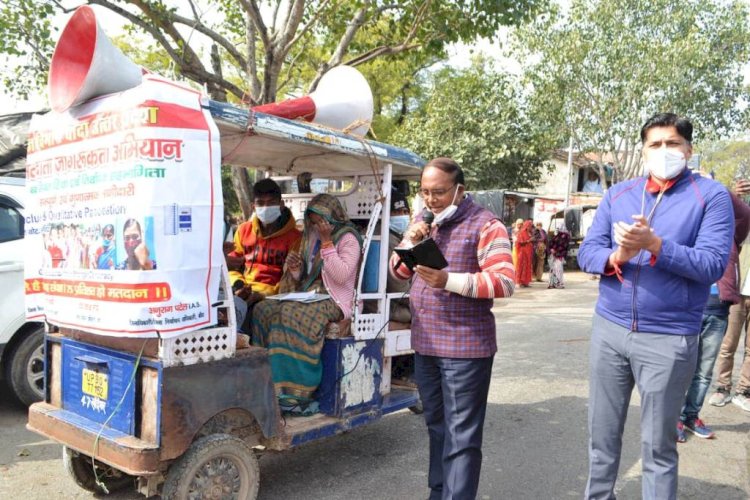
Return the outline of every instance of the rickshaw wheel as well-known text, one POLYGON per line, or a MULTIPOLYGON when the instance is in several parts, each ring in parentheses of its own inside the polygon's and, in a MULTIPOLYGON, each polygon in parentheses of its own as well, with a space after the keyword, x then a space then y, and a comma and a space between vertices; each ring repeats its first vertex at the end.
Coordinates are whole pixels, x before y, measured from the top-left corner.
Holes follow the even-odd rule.
MULTIPOLYGON (((88 491, 101 494, 106 493, 104 489, 96 482, 95 473, 92 466, 91 458, 80 454, 64 446, 63 449, 63 464, 66 470, 78 486, 88 491)), ((131 476, 98 461, 95 461, 96 467, 96 473, 99 477, 100 482, 104 484, 110 493, 135 485, 135 477, 131 476)))
POLYGON ((162 499, 222 499, 226 498, 247 499, 257 499, 260 481, 258 461, 251 447, 242 440, 227 434, 214 434, 196 440, 182 457, 169 467, 162 491, 162 499))

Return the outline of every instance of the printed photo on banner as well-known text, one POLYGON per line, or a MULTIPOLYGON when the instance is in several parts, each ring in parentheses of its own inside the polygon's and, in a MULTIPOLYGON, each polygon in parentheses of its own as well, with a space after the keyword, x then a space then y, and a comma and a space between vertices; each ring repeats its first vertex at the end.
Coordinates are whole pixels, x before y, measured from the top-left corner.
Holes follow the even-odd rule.
POLYGON ((142 218, 143 224, 136 218, 129 218, 122 223, 121 242, 118 246, 118 257, 123 256, 118 261, 117 270, 151 270, 156 269, 156 262, 154 246, 153 227, 153 216, 147 216, 142 218), (123 248, 120 254, 120 248, 123 248))
POLYGON ((54 223, 43 226, 41 233, 41 256, 39 260, 42 269, 85 269, 108 270, 147 270, 156 269, 156 263, 152 215, 138 219, 121 217, 110 223, 54 223))
POLYGON ((114 246, 109 244, 113 242, 114 229, 111 224, 89 223, 71 223, 55 222, 42 226, 41 232, 41 248, 37 248, 40 258, 37 259, 42 269, 114 269, 116 263, 114 246))

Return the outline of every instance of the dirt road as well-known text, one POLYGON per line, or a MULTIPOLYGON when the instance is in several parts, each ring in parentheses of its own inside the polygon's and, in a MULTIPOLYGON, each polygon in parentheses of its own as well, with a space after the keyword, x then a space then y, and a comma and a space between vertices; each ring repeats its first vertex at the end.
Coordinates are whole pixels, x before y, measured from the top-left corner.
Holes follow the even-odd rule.
MULTIPOLYGON (((495 360, 485 433, 484 458, 479 499, 558 499, 582 497, 586 477, 587 443, 586 419, 589 335, 591 317, 599 283, 582 273, 568 273, 568 289, 547 291, 546 284, 534 283, 530 289, 521 289, 511 300, 495 302, 500 349, 495 360)), ((392 415, 375 424, 283 454, 262 457, 260 499, 324 498, 333 500, 415 498, 426 498, 427 435, 421 418, 405 411, 392 415)), ((680 499, 744 500, 750 497, 748 458, 750 415, 732 404, 724 408, 706 407, 702 416, 717 433, 717 439, 708 441, 693 438, 680 447, 680 499)), ((77 487, 63 472, 60 446, 25 430, 25 409, 8 401, 8 392, 0 392, 0 498, 37 500, 88 499, 93 496, 77 487)), ((618 493, 620 499, 640 499, 639 399, 634 395, 625 432, 618 493)), ((134 493, 121 493, 109 498, 122 499, 144 498, 134 493)))

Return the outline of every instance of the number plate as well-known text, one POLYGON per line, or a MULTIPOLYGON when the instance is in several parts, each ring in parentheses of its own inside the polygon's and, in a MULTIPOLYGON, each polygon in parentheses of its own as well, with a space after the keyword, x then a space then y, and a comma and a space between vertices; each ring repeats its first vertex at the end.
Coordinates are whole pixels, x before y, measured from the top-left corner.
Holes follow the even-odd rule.
POLYGON ((108 374, 98 372, 84 368, 82 371, 82 392, 89 395, 96 397, 103 400, 107 400, 108 390, 108 374))

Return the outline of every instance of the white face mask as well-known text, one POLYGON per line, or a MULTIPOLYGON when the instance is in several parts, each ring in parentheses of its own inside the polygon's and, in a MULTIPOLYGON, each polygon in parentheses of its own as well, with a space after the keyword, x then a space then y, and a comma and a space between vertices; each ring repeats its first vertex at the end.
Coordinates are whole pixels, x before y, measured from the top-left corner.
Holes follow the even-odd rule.
POLYGON ((408 227, 410 220, 410 215, 398 215, 390 217, 389 226, 391 230, 400 235, 404 233, 408 227))
POLYGON ((450 205, 438 214, 436 214, 432 224, 439 225, 450 219, 454 215, 458 208, 455 203, 459 189, 461 186, 461 184, 457 184, 453 199, 450 205))
POLYGON ((675 149, 666 148, 662 147, 649 153, 645 166, 648 172, 661 179, 668 180, 677 176, 685 167, 687 163, 683 153, 675 149))
POLYGON ((262 224, 269 224, 277 220, 281 215, 281 207, 277 205, 273 205, 269 206, 256 206, 255 211, 256 215, 262 224))

